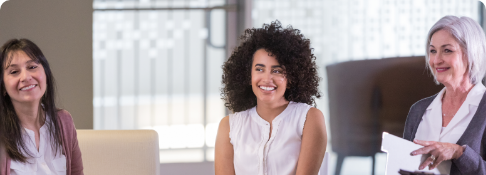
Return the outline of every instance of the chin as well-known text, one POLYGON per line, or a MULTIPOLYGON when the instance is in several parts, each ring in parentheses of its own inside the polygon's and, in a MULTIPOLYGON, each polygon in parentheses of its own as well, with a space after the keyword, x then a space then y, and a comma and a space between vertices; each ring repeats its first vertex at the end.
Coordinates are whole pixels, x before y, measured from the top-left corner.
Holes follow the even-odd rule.
POLYGON ((259 98, 257 96, 258 101, 265 103, 271 103, 276 101, 275 98, 271 97, 267 97, 259 98))
POLYGON ((26 98, 22 99, 22 102, 26 102, 26 103, 30 102, 34 102, 39 101, 40 103, 41 98, 27 97, 29 98, 26 98))
MULTIPOLYGON (((282 99, 278 98, 274 97, 276 96, 270 96, 272 97, 266 96, 268 97, 259 98, 257 97, 259 101, 266 103, 276 103, 280 101, 282 99)), ((284 98, 283 96, 282 98, 284 98)))
POLYGON ((449 82, 448 79, 442 78, 438 78, 436 79, 439 83, 443 84, 449 82))

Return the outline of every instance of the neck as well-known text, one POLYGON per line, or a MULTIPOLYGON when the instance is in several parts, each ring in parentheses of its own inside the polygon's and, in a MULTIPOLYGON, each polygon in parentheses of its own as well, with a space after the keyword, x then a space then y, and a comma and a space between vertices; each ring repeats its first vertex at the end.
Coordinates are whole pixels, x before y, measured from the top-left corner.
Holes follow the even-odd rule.
POLYGON ((290 102, 284 99, 286 98, 282 98, 280 101, 272 103, 268 103, 260 102, 258 99, 257 102, 256 110, 259 116, 265 120, 270 123, 281 113, 285 110, 289 103, 290 102))
POLYGON ((465 81, 460 82, 462 83, 454 84, 444 84, 444 85, 446 88, 444 96, 444 100, 448 99, 452 100, 449 102, 462 104, 462 102, 464 102, 469 92, 474 86, 474 85, 470 83, 468 78, 466 78, 465 81))
POLYGON ((13 102, 13 106, 22 126, 25 128, 30 129, 28 130, 38 131, 44 123, 44 118, 39 117, 42 112, 40 109, 40 102, 35 103, 25 103, 13 102))

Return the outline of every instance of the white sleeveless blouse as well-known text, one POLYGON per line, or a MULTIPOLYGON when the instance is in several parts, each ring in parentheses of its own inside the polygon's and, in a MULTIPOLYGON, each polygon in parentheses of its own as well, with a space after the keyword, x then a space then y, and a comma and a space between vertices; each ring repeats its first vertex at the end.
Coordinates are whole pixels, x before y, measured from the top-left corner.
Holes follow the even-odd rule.
POLYGON ((256 106, 248 110, 229 115, 230 133, 230 141, 234 149, 234 166, 236 175, 280 175, 295 174, 301 146, 302 134, 308 110, 312 107, 303 103, 299 103, 290 101, 285 110, 272 121, 273 128, 269 139, 270 128, 270 124, 259 116, 256 111, 256 106))

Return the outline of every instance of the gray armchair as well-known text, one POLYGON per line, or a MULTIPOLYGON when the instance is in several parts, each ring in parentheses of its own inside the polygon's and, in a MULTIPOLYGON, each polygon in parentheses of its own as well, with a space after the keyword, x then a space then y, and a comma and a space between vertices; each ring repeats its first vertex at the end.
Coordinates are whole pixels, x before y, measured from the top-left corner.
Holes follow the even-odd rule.
POLYGON ((426 67, 425 59, 422 55, 421 57, 408 57, 365 60, 344 62, 330 65, 327 66, 328 88, 330 120, 332 150, 337 153, 338 157, 335 172, 336 175, 340 174, 342 164, 346 156, 371 156, 373 161, 372 168, 374 175, 375 154, 380 152, 381 138, 381 133, 385 131, 398 136, 402 136, 405 121, 409 110, 413 103, 423 98, 433 95, 441 90, 442 85, 436 85, 430 72, 426 67))

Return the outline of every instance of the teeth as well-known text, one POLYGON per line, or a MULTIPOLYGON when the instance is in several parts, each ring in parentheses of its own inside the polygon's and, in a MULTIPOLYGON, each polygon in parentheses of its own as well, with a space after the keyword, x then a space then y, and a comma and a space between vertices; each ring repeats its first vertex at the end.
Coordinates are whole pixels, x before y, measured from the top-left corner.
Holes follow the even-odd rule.
POLYGON ((22 88, 20 89, 23 90, 28 90, 36 86, 34 85, 30 85, 30 86, 22 88))
POLYGON ((274 87, 260 86, 261 89, 268 91, 274 90, 276 88, 274 87))

